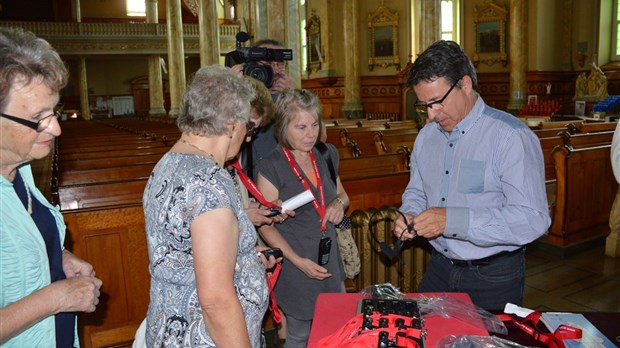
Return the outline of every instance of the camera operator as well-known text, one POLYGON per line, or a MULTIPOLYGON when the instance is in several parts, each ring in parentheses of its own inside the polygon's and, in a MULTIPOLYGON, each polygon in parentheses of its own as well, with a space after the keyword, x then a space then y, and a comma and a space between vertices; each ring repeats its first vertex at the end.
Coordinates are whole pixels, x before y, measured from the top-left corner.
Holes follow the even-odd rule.
MULTIPOLYGON (((248 175, 255 181, 257 176, 256 164, 265 156, 278 146, 274 134, 273 121, 257 130, 251 143, 244 144, 241 150, 244 154, 243 158, 245 159, 243 166, 247 171, 248 175)), ((258 61, 259 64, 270 66, 274 74, 274 80, 270 90, 271 95, 274 102, 281 93, 293 87, 292 82, 286 70, 286 63, 282 61, 258 61)), ((284 49, 283 44, 277 40, 273 39, 264 39, 256 42, 253 46, 271 49, 284 49)), ((238 64, 231 67, 231 70, 236 73, 243 74, 244 64, 238 64)))

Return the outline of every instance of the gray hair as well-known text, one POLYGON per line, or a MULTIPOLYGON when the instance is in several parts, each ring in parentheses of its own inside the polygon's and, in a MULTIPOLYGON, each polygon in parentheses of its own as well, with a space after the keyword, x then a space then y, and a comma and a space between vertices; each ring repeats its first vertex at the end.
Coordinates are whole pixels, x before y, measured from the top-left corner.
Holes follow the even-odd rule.
POLYGON ((12 28, 0 27, 0 110, 4 110, 8 103, 8 97, 12 86, 18 79, 20 83, 29 84, 36 79, 40 79, 52 92, 57 93, 66 86, 68 79, 68 72, 66 67, 59 55, 49 43, 43 39, 37 37, 32 33, 19 28, 12 28))
POLYGON ((319 99, 313 92, 303 89, 290 89, 280 94, 276 101, 275 122, 274 128, 275 132, 275 136, 280 144, 290 150, 292 147, 287 137, 287 128, 293 118, 300 111, 305 111, 311 114, 319 122, 319 126, 322 127, 321 106, 319 99))
POLYGON ((181 131, 203 136, 226 134, 228 125, 235 122, 246 123, 250 116, 250 102, 255 98, 256 93, 249 83, 241 77, 231 73, 227 68, 217 65, 211 65, 198 70, 183 96, 177 121, 177 125, 181 131))

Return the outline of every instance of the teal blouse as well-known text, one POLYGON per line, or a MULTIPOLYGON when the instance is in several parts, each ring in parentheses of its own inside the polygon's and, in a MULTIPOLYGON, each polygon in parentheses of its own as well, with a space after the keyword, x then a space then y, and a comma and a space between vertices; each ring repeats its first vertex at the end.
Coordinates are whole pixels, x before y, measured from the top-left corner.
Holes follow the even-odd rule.
MULTIPOLYGON (((38 229, 16 194, 11 182, 0 176, 0 306, 3 308, 50 284, 49 263, 45 243, 38 229)), ((49 316, 6 342, 4 347, 55 347, 55 333, 54 316, 49 316)), ((64 242, 66 226, 58 207, 53 207, 35 185, 30 165, 22 165, 18 169, 28 186, 32 196, 45 206, 49 208, 56 221, 57 227, 60 234, 60 240, 64 242)), ((74 347, 79 346, 76 333, 74 347)))

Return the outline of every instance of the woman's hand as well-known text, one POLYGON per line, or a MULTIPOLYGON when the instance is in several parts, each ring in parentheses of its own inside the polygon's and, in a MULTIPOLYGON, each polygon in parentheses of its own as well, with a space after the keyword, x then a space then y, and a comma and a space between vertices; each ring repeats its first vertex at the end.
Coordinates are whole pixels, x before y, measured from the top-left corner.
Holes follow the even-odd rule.
POLYGON ((322 222, 322 226, 326 224, 326 222, 330 222, 335 225, 341 222, 344 217, 344 213, 345 207, 338 199, 334 199, 326 208, 325 216, 322 222))
POLYGON ((65 274, 66 278, 72 278, 78 276, 88 276, 95 277, 95 272, 92 265, 76 256, 69 251, 65 249, 62 253, 63 270, 65 274))
POLYGON ((277 263, 281 263, 283 259, 283 257, 276 258, 272 255, 267 259, 263 253, 262 252, 262 251, 270 249, 268 247, 260 246, 257 245, 256 248, 258 256, 261 261, 265 267, 266 270, 269 270, 273 268, 277 263))
POLYGON ((298 262, 294 263, 296 267, 302 271, 309 278, 319 280, 323 280, 328 278, 333 275, 327 271, 329 270, 306 258, 301 258, 298 262))
POLYGON ((52 283, 49 287, 54 290, 50 301, 57 303, 58 307, 55 313, 64 312, 93 312, 99 302, 100 288, 102 284, 101 280, 93 276, 78 275, 73 277, 52 283))
POLYGON ((249 207, 245 209, 246 214, 254 226, 259 227, 266 224, 273 224, 273 218, 266 216, 270 214, 270 210, 262 206, 256 202, 251 202, 249 207))

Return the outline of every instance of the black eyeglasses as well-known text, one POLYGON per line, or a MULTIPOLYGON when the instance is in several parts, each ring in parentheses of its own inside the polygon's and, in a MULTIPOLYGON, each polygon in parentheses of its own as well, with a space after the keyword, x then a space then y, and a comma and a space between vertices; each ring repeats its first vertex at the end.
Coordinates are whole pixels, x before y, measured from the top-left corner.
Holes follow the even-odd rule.
POLYGON ((246 124, 246 137, 251 136, 253 136, 258 130, 258 128, 255 122, 251 121, 248 121, 246 124))
POLYGON ((38 132, 42 132, 47 129, 50 125, 53 119, 55 118, 57 119, 60 115, 59 111, 55 111, 49 115, 42 118, 36 122, 31 121, 21 118, 1 113, 0 116, 20 124, 28 127, 38 132))
POLYGON ((442 98, 436 101, 434 101, 430 103, 415 103, 414 106, 419 114, 426 114, 428 111, 428 109, 440 110, 444 107, 443 103, 457 84, 461 81, 462 77, 461 77, 454 83, 442 98))

